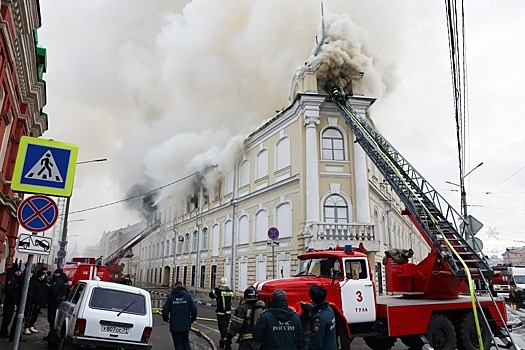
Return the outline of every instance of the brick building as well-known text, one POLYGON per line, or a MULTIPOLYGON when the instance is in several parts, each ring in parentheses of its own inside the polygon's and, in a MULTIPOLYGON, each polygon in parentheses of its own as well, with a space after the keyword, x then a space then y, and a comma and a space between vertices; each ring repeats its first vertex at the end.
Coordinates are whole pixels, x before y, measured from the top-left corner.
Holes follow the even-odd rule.
POLYGON ((43 74, 46 69, 46 49, 38 45, 37 29, 41 26, 39 1, 2 0, 0 10, 0 157, 1 164, 0 177, 0 273, 12 264, 15 251, 19 227, 16 212, 23 195, 12 191, 10 184, 13 173, 20 137, 25 136, 40 137, 48 128, 47 116, 42 110, 46 103, 46 88, 43 74))

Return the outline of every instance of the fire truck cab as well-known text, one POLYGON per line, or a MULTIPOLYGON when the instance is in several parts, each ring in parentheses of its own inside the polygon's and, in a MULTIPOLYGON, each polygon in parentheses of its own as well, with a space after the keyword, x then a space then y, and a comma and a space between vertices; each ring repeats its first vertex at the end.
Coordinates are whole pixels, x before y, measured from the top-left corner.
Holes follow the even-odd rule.
POLYGON ((69 286, 75 285, 78 281, 83 280, 90 280, 96 277, 103 281, 109 282, 110 278, 109 271, 107 266, 103 265, 94 258, 73 258, 72 261, 69 261, 62 265, 63 270, 68 279, 69 286))

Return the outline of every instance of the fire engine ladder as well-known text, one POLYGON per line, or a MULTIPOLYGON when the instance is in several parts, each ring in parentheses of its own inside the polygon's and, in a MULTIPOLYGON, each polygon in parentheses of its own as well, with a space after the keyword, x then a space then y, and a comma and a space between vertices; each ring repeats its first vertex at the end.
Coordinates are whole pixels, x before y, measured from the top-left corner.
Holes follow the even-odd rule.
POLYGON ((102 260, 105 265, 114 263, 114 261, 123 255, 127 251, 147 237, 150 234, 159 228, 161 224, 160 220, 155 220, 151 225, 147 227, 117 250, 110 255, 106 259, 102 260))
MULTIPOLYGON (((340 114, 344 117, 346 123, 352 131, 357 141, 368 155, 403 202, 407 209, 424 230, 425 240, 435 247, 451 270, 458 278, 466 279, 470 276, 481 281, 488 286, 488 282, 492 277, 493 271, 484 259, 478 255, 460 234, 461 224, 466 225, 461 216, 423 177, 369 122, 353 113, 346 106, 346 98, 342 88, 336 88, 332 96, 340 114)), ((492 334, 494 345, 498 347, 494 337, 499 338, 503 343, 505 348, 519 349, 515 344, 506 325, 496 334, 492 334)), ((484 313, 482 313, 485 323, 489 323, 484 313)), ((495 301, 491 294, 489 293, 495 306, 495 301)), ((499 314, 500 320, 503 320, 503 315, 499 314)), ((479 307, 479 302, 474 294, 479 307)))

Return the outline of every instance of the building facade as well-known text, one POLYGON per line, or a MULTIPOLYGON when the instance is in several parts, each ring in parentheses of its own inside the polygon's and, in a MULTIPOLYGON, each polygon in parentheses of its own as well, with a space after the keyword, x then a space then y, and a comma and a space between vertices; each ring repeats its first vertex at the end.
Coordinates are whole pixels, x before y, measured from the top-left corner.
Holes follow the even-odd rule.
MULTIPOLYGON (((169 286, 180 280, 192 291, 205 291, 216 285, 218 280, 224 276, 229 279, 234 290, 239 293, 256 281, 293 276, 297 267, 297 256, 309 248, 323 249, 350 244, 355 247, 363 244, 376 271, 379 292, 384 288, 383 268, 381 264, 384 251, 393 248, 412 248, 416 253, 413 261, 419 261, 430 251, 406 216, 401 215, 402 205, 396 195, 392 193, 375 167, 358 144, 333 102, 328 101, 326 92, 318 84, 316 61, 299 69, 293 79, 289 105, 248 136, 244 143, 244 153, 237 158, 233 169, 223 171, 219 181, 212 183, 200 180, 187 194, 184 205, 173 205, 166 208, 185 208, 158 213, 164 226, 140 243, 136 278, 138 282, 169 286), (272 226, 278 229, 280 237, 272 242, 267 233, 272 226)), ((361 73, 352 83, 352 94, 347 103, 357 113, 364 117, 376 99, 360 95, 361 73)))
POLYGON ((10 183, 13 174, 19 141, 22 136, 28 136, 39 137, 48 129, 48 123, 47 116, 42 110, 46 103, 46 90, 43 75, 46 69, 46 49, 38 45, 37 29, 41 26, 40 10, 38 0, 32 1, 11 0, 1 2, 0 10, 0 135, 2 139, 0 147, 0 272, 4 272, 13 262, 18 234, 17 208, 23 196, 21 193, 15 193, 11 190, 10 183))

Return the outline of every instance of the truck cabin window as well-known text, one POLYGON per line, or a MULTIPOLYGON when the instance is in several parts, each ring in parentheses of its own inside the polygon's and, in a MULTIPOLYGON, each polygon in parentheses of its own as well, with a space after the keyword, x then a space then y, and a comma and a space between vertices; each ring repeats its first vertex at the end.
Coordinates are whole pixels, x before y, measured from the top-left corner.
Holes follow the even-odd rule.
POLYGON ((304 275, 312 275, 316 276, 332 278, 332 276, 337 277, 342 276, 340 269, 340 261, 336 258, 315 258, 311 259, 299 260, 299 266, 297 272, 295 276, 304 275))
POLYGON ((367 279, 368 277, 366 266, 366 261, 363 259, 356 260, 356 259, 350 260, 352 259, 349 259, 345 261, 345 275, 347 279, 359 280, 360 279, 367 279))

